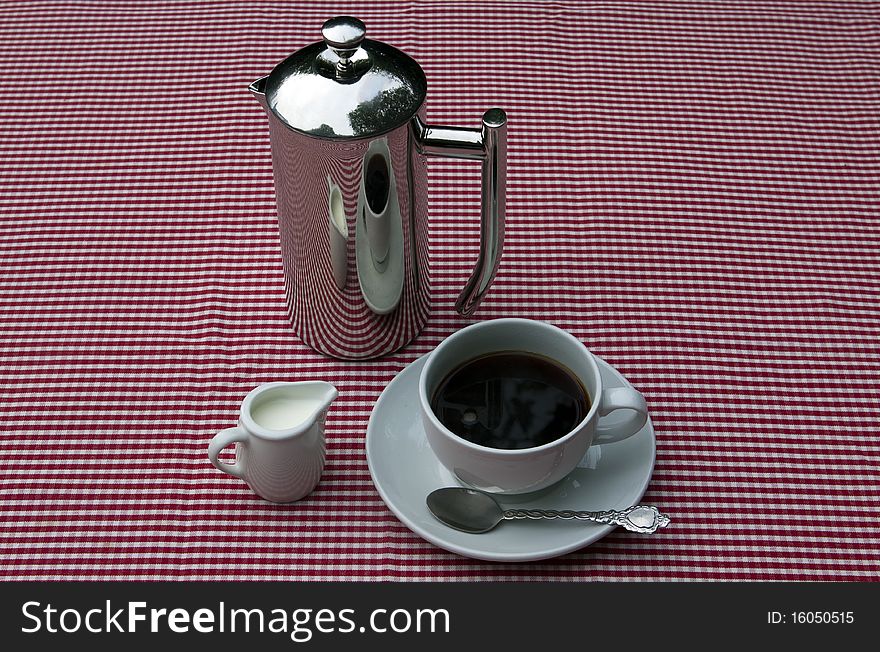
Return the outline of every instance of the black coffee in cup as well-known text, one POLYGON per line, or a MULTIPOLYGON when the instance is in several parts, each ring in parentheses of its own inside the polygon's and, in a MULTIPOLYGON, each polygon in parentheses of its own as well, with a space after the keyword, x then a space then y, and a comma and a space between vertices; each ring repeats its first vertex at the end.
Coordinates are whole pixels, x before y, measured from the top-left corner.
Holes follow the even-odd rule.
POLYGON ((375 154, 371 156, 366 165, 365 180, 365 196, 370 209, 375 214, 381 214, 387 204, 389 193, 390 180, 388 166, 387 162, 384 156, 380 154, 375 154))
POLYGON ((475 444, 498 449, 520 449, 536 447, 556 440, 572 431, 588 414, 591 404, 589 395, 577 377, 560 363, 538 354, 514 351, 506 351, 483 355, 462 364, 447 375, 438 386, 431 400, 432 410, 445 427, 458 436, 475 444))

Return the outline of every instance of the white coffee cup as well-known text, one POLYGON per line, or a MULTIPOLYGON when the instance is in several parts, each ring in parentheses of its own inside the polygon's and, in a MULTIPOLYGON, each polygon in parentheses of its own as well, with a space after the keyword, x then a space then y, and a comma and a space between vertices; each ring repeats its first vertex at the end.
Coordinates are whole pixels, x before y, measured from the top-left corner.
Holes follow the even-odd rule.
POLYGON ((384 263, 389 253, 392 215, 392 206, 395 202, 396 187, 387 139, 376 139, 370 146, 364 158, 362 173, 362 187, 364 194, 364 217, 368 243, 374 262, 380 264, 384 263), (369 187, 377 182, 378 196, 373 197, 369 187))
POLYGON ((209 444, 208 457, 215 467, 224 472, 244 480, 256 494, 271 502, 286 503, 296 501, 311 493, 318 483, 323 472, 325 457, 324 424, 328 407, 339 394, 331 384, 321 381, 298 382, 272 382, 255 387, 243 400, 238 426, 218 432, 209 444), (231 464, 221 461, 219 455, 222 449, 236 442, 236 461, 231 464))
POLYGON ((545 322, 523 319, 506 318, 481 322, 468 326, 448 337, 430 355, 422 371, 419 383, 420 409, 428 443, 439 461, 466 485, 491 493, 517 494, 541 490, 561 480, 574 470, 592 444, 606 444, 620 441, 638 432, 646 422, 648 414, 644 397, 636 389, 621 387, 605 388, 596 359, 579 340, 569 333, 545 322), (523 352, 541 355, 564 366, 575 375, 589 395, 591 405, 585 418, 567 434, 551 442, 530 448, 514 449, 492 448, 471 442, 453 433, 441 423, 431 406, 436 389, 450 373, 465 363, 481 356, 498 352, 523 352), (602 417, 621 409, 630 413, 622 420, 604 423, 602 417))

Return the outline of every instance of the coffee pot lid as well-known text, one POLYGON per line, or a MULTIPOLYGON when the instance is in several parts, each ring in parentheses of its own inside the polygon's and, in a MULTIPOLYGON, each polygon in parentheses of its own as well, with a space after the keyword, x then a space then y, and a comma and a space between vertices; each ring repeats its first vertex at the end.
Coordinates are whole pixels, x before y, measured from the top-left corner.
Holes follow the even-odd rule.
POLYGON ((296 52, 277 65, 267 78, 265 90, 268 109, 291 129, 311 136, 327 139, 356 139, 367 138, 388 132, 405 123, 418 111, 426 97, 426 81, 424 72, 414 60, 399 50, 383 43, 364 38, 366 30, 364 23, 353 17, 341 16, 326 21, 322 29, 323 41, 312 44, 296 52))

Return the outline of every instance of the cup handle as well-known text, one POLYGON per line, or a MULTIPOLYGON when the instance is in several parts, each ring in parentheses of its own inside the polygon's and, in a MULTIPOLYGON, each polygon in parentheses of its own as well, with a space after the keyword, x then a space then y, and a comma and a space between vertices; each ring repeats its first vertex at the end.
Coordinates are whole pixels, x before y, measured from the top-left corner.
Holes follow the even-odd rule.
POLYGON ((244 467, 243 462, 237 459, 235 463, 231 464, 225 463, 219 459, 219 455, 222 450, 231 444, 237 442, 247 446, 248 437, 248 433, 239 427, 233 427, 221 431, 214 436, 211 441, 208 448, 208 456, 213 465, 218 469, 230 475, 244 479, 244 467))
POLYGON ((648 416, 647 405, 643 395, 635 389, 627 387, 618 387, 603 390, 598 410, 600 418, 594 443, 599 444, 613 443, 628 438, 636 433, 645 425, 648 416), (601 418, 618 409, 626 409, 631 413, 623 423, 609 424, 603 425, 601 418))

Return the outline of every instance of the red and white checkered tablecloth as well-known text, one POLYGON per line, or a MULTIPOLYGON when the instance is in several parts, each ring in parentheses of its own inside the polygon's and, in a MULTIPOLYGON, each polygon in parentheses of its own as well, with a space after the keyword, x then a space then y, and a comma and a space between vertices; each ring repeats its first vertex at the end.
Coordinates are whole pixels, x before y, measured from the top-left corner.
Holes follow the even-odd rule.
POLYGON ((879 3, 477 2, 218 2, 3 2, 0 13, 0 579, 570 580, 880 580, 880 248, 880 11, 879 3), (330 361, 302 346, 286 320, 267 122, 245 87, 292 51, 318 39, 321 22, 343 12, 363 18, 371 37, 393 44, 420 61, 429 79, 428 116, 435 122, 474 127, 486 107, 501 106, 510 114, 508 238, 500 273, 478 317, 527 316, 567 328, 624 373, 648 398, 657 432, 657 465, 645 500, 669 511, 675 523, 654 538, 617 531, 586 549, 545 562, 500 565, 458 557, 421 540, 391 515, 372 485, 364 452, 365 425, 380 391, 399 371, 463 324, 451 307, 477 253, 479 176, 468 163, 430 161, 431 244, 436 296, 429 325, 411 346, 376 362, 330 361), (341 392, 327 420, 328 463, 318 491, 294 506, 272 506, 208 464, 205 446, 214 432, 234 424, 242 396, 259 382, 307 377, 330 379, 341 392))

